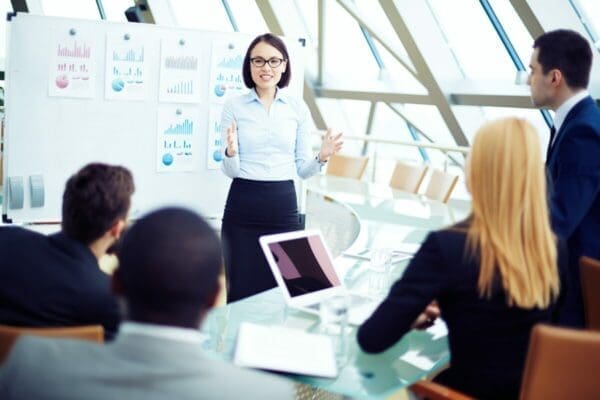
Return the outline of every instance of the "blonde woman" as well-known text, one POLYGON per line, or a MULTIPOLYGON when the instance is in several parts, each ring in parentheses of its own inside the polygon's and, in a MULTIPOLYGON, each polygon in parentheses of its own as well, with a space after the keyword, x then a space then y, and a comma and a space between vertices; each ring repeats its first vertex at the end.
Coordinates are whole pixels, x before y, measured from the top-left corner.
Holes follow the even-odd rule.
POLYGON ((386 299, 358 331, 358 342, 365 352, 380 352, 390 347, 412 328, 426 326, 440 311, 448 326, 451 366, 435 380, 479 398, 517 398, 531 329, 537 322, 553 322, 559 299, 563 302, 564 283, 560 280, 566 273, 566 254, 551 230, 546 194, 546 184, 538 137, 534 128, 523 119, 508 118, 486 124, 478 132, 474 140, 466 171, 467 185, 472 195, 472 213, 467 220, 447 229, 430 233, 400 280, 395 283, 386 299))

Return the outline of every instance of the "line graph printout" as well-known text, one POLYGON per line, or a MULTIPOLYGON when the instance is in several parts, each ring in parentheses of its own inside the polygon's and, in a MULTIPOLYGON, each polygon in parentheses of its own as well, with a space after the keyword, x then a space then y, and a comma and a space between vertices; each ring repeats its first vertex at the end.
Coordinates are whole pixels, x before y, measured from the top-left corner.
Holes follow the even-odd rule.
POLYGON ((224 155, 221 150, 222 142, 222 136, 221 117, 223 106, 220 104, 211 104, 209 108, 207 143, 207 152, 206 156, 208 169, 219 169, 224 155))
POLYGON ((248 44, 248 40, 240 40, 232 41, 218 40, 213 42, 211 58, 211 69, 209 85, 209 96, 210 102, 223 104, 230 97, 247 93, 248 91, 243 81, 242 71, 243 61, 248 44))
POLYGON ((160 72, 159 95, 159 101, 164 102, 191 103, 199 103, 201 100, 201 88, 200 63, 202 60, 202 50, 200 46, 193 44, 190 40, 182 39, 163 39, 161 43, 161 57, 160 72))
POLYGON ((147 68, 148 62, 146 58, 145 52, 147 45, 142 39, 120 34, 107 34, 106 57, 105 94, 107 99, 118 100, 145 100, 148 95, 148 73, 147 68))
POLYGON ((48 84, 49 96, 60 97, 94 98, 95 94, 95 89, 96 75, 94 69, 96 62, 97 49, 92 36, 79 33, 70 36, 69 32, 60 33, 55 31, 53 35, 55 39, 51 42, 55 44, 51 49, 52 54, 50 59, 48 84))
POLYGON ((156 167, 158 172, 185 172, 196 171, 199 167, 198 163, 199 155, 199 111, 198 107, 184 107, 169 106, 158 108, 157 131, 157 148, 156 167))

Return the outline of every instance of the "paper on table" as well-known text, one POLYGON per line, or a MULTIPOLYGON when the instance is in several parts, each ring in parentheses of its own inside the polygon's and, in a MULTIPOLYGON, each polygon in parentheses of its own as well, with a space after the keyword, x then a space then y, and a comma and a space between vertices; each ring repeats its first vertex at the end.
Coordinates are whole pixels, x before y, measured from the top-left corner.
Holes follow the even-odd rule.
POLYGON ((298 330, 276 326, 267 326, 244 322, 240 326, 234 358, 234 364, 240 366, 332 378, 338 374, 333 343, 329 336, 314 334, 298 330))
MULTIPOLYGON (((413 256, 418 250, 420 248, 420 244, 401 244, 394 248, 391 249, 392 253, 392 258, 391 260, 392 264, 397 263, 404 260, 412 258, 413 256)), ((365 249, 356 251, 351 250, 344 252, 344 255, 361 259, 370 260, 371 256, 371 251, 370 247, 365 249)))
POLYGON ((399 358, 402 360, 422 370, 430 370, 436 364, 427 357, 419 354, 421 353, 417 350, 409 350, 399 358))

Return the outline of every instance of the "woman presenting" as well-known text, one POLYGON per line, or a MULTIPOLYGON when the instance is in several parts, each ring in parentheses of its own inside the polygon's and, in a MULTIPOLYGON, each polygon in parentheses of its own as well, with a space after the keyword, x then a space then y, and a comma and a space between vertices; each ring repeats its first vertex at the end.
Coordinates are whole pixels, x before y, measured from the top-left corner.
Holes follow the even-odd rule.
POLYGON ((310 153, 310 113, 302 100, 287 95, 280 90, 289 84, 291 76, 291 65, 286 47, 282 40, 269 33, 256 37, 249 46, 243 62, 243 77, 245 85, 251 89, 250 93, 229 100, 224 106, 221 125, 227 128, 223 142, 225 146, 222 167, 225 174, 233 179, 225 206, 222 227, 228 302, 235 301, 274 287, 276 283, 259 246, 258 238, 263 235, 301 229, 298 212, 294 182, 294 177, 307 178, 317 173, 332 155, 339 151, 342 145, 341 134, 333 135, 330 128, 326 134, 318 154, 310 153))

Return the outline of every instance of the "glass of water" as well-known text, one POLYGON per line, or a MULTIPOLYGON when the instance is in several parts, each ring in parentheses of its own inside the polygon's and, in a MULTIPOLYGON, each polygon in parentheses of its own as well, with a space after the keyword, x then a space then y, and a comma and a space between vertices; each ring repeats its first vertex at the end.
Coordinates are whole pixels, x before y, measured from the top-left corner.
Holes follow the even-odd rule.
POLYGON ((368 290, 370 295, 378 297, 385 294, 389 285, 389 275, 391 267, 391 263, 392 251, 387 248, 372 248, 369 266, 369 271, 368 290))
POLYGON ((324 299, 320 304, 320 332, 332 338, 337 362, 341 363, 346 356, 347 350, 347 342, 346 338, 348 319, 349 300, 348 296, 344 294, 340 294, 324 299))

